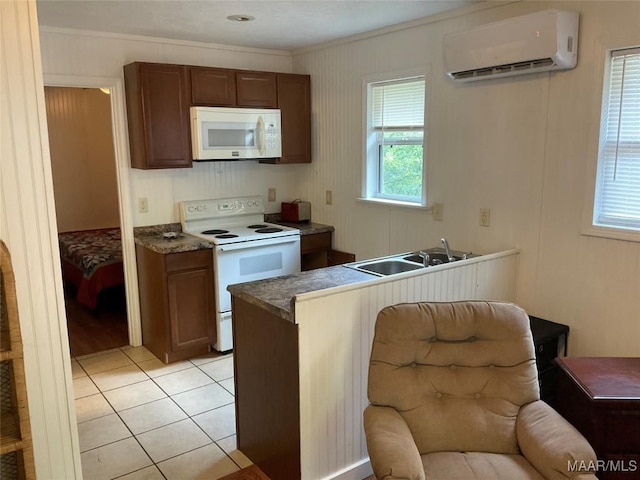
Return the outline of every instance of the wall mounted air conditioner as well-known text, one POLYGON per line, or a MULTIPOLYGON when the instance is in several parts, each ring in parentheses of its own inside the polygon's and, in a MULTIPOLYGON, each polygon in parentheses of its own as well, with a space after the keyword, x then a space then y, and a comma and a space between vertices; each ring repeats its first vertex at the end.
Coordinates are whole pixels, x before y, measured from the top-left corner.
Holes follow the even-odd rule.
POLYGON ((484 25, 466 31, 447 34, 444 38, 444 62, 446 74, 456 82, 466 82, 540 72, 575 68, 577 61, 578 33, 579 13, 570 11, 546 10, 530 14, 484 25))

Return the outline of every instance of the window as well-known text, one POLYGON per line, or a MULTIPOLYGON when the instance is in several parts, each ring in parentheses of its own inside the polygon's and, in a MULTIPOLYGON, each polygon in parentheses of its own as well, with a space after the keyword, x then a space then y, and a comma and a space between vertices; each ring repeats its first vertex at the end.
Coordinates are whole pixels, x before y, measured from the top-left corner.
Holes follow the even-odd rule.
POLYGON ((596 183, 592 224, 597 227, 607 227, 625 230, 640 231, 640 47, 610 51, 609 68, 604 88, 596 183))
POLYGON ((425 78, 421 76, 385 81, 371 82, 367 83, 367 119, 365 177, 365 198, 401 202, 422 206, 424 195, 424 176, 423 172, 424 138, 425 78))

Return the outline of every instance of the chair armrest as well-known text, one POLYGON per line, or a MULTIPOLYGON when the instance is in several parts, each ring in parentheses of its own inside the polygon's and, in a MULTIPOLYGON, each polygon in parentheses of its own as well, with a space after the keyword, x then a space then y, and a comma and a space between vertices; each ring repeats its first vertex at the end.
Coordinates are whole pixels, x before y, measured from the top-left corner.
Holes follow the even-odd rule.
POLYGON ((369 405, 364 412, 364 427, 369 455, 374 472, 378 480, 406 479, 411 480, 425 480, 424 468, 416 445, 409 428, 405 421, 394 408, 369 405))
POLYGON ((596 455, 588 442, 574 427, 552 408, 542 401, 538 400, 526 405, 521 408, 516 421, 516 429, 519 448, 525 457, 547 480, 556 479, 561 480, 569 478, 579 480, 595 480, 596 455))

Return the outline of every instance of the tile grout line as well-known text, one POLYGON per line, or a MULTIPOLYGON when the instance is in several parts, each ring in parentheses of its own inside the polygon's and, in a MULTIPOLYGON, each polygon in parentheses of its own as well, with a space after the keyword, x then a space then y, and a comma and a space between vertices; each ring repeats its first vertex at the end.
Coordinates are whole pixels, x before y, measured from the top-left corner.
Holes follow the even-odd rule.
MULTIPOLYGON (((141 370, 166 397, 150 401, 119 411, 114 406, 105 395, 105 392, 129 387, 138 383, 146 382, 147 380, 140 381, 103 391, 98 385, 82 364, 76 359, 77 363, 97 389, 103 400, 107 403, 130 434, 130 437, 124 438, 134 438, 151 463, 152 464, 113 478, 118 478, 125 476, 153 465, 159 471, 163 478, 167 478, 158 465, 158 464, 210 445, 214 445, 239 469, 243 468, 240 465, 218 442, 234 436, 237 432, 217 440, 214 440, 193 417, 199 415, 219 409, 235 403, 235 393, 230 391, 219 382, 234 378, 233 376, 217 380, 200 367, 230 357, 226 356, 220 358, 216 358, 208 362, 197 364, 187 360, 192 366, 177 371, 151 377, 148 372, 141 367, 139 364, 153 359, 149 359, 138 361, 126 354, 126 351, 120 350, 136 367, 141 370), (211 442, 188 450, 172 457, 168 457, 160 462, 155 462, 139 440, 137 436, 149 432, 189 419, 211 442), (187 417, 143 432, 141 432, 136 436, 119 413, 158 401, 163 400, 168 397, 174 405, 187 417), (199 412, 193 416, 186 412, 172 396, 188 392, 214 384, 233 397, 233 402, 223 404, 211 409, 199 412), (207 384, 182 391, 171 395, 156 382, 154 379, 192 368, 196 368, 207 377, 212 380, 212 384, 207 384)), ((87 452, 98 448, 124 440, 125 439, 121 439, 87 450, 87 452)), ((115 368, 93 373, 95 375, 124 367, 115 367, 115 368)), ((112 413, 94 418, 101 418, 112 413)), ((88 395, 80 398, 85 398, 92 395, 88 395)))

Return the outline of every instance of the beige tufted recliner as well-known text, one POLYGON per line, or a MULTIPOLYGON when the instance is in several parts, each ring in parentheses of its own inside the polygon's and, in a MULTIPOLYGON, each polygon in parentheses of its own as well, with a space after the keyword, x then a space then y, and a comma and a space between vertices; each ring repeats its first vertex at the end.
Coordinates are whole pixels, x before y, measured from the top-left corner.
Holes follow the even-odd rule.
POLYGON ((378 314, 369 369, 368 394, 370 404, 364 412, 364 425, 371 464, 378 480, 395 479, 473 480, 478 479, 596 479, 587 469, 595 465, 596 455, 582 435, 550 407, 540 400, 533 342, 527 314, 520 308, 510 303, 469 301, 469 302, 404 304, 386 307, 378 314))

